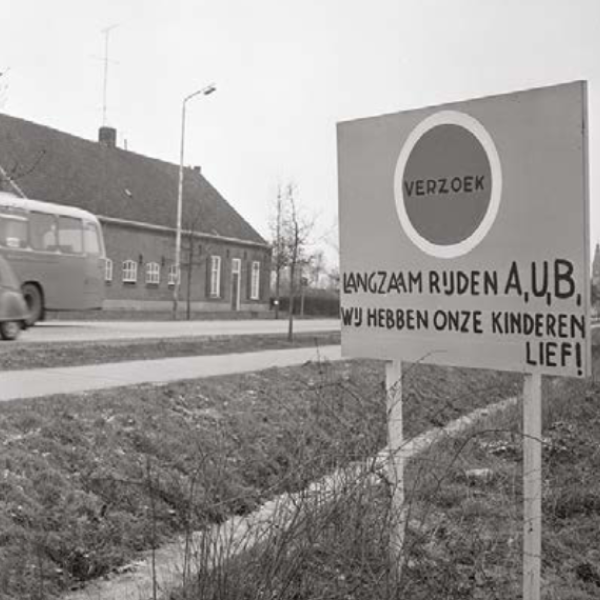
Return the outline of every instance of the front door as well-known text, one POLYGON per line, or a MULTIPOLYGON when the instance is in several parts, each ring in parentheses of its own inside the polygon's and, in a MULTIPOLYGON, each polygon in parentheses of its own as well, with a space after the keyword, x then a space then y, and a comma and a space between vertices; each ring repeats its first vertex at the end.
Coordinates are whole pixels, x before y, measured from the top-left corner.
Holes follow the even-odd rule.
POLYGON ((240 311, 240 295, 241 263, 241 259, 237 258, 232 258, 232 267, 231 274, 232 272, 231 289, 231 307, 233 311, 240 311))

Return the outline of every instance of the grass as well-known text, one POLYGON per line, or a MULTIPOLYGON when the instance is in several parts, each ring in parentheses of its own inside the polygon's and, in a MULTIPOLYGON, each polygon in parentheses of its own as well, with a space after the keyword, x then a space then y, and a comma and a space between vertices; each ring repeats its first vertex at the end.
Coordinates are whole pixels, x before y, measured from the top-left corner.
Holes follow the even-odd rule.
POLYGON ((33 343, 21 344, 0 343, 0 371, 70 366, 176 357, 223 354, 278 349, 339 344, 340 340, 340 332, 329 333, 296 333, 292 342, 288 342, 286 336, 277 334, 222 336, 208 336, 196 338, 171 338, 148 340, 118 340, 102 342, 33 343))
MULTIPOLYGON (((372 361, 349 361, 331 364, 308 363, 299 367, 165 385, 136 386, 70 396, 6 403, 0 406, 0 598, 8 600, 53 598, 68 589, 122 570, 141 552, 182 534, 211 529, 234 515, 247 515, 268 498, 292 492, 285 527, 269 524, 260 543, 224 562, 215 560, 209 534, 197 557, 199 572, 190 585, 172 591, 172 599, 305 598, 511 599, 519 597, 521 506, 519 413, 511 411, 460 437, 444 440, 409 466, 408 533, 404 569, 399 577, 387 549, 399 514, 390 509, 390 485, 385 475, 370 459, 386 442, 386 417, 383 364, 372 361), (354 461, 362 461, 330 494, 305 487, 313 481, 354 461)), ((598 529, 600 488, 596 482, 600 425, 596 412, 600 391, 598 381, 548 380, 545 415, 544 575, 546 600, 592 600, 600 590, 598 529)), ((405 436, 409 438, 519 391, 521 378, 509 374, 414 365, 404 369, 405 436)), ((598 374, 599 348, 594 348, 594 362, 598 374)))
MULTIPOLYGON (((457 438, 445 440, 412 464, 410 474, 411 481, 408 564, 404 577, 409 597, 425 597, 501 599, 520 598, 522 553, 522 405, 518 406, 457 438)), ((600 420, 598 413, 600 386, 598 381, 553 380, 546 382, 543 427, 543 598, 550 600, 591 600, 600 596, 600 539, 597 534, 600 526, 600 486, 594 474, 600 472, 600 454, 597 441, 600 437, 600 420)), ((595 372, 600 367, 599 352, 595 350, 595 372)))
MULTIPOLYGON (((391 535, 400 515, 391 510, 389 481, 369 463, 351 473, 335 493, 320 501, 308 496, 299 500, 285 530, 271 529, 269 538, 248 551, 210 569, 201 569, 195 582, 171 592, 170 600, 191 600, 247 598, 307 599, 320 598, 447 600, 516 600, 521 597, 522 534, 522 405, 487 419, 459 436, 443 438, 408 465, 405 508, 406 540, 402 571, 399 575, 390 559, 391 535)), ((546 600, 591 600, 600 597, 600 488, 597 475, 600 470, 600 412, 600 382, 597 377, 587 381, 546 379, 544 394, 543 461, 543 538, 542 597, 546 600)), ((415 370, 404 383, 414 392, 416 380, 422 375, 415 370)), ((600 373, 600 348, 594 347, 594 373, 600 373)), ((416 394, 422 400, 428 397, 429 390, 416 394)), ((410 428, 415 415, 405 421, 410 428)))
MULTIPOLYGON (((102 321, 107 320, 112 321, 117 320, 168 321, 173 321, 173 314, 171 310, 146 310, 124 309, 115 309, 111 310, 67 311, 49 311, 46 316, 46 320, 55 321, 102 321)), ((197 311, 191 313, 190 320, 235 320, 252 318, 265 319, 274 319, 274 311, 267 311, 197 311)), ((186 321, 185 309, 177 314, 177 321, 186 321)), ((284 317, 280 313, 280 319, 284 317)))
MULTIPOLYGON (((173 321, 173 313, 169 310, 112 309, 112 310, 70 311, 47 312, 46 319, 50 321, 118 321, 122 320, 147 321, 173 321)), ((191 313, 190 320, 212 321, 217 320, 244 320, 248 319, 275 320, 275 314, 274 309, 255 311, 251 310, 239 311, 222 310, 210 312, 204 310, 191 313)), ((294 315, 294 320, 304 319, 339 318, 336 310, 332 315, 294 315)), ((287 311, 279 310, 279 320, 285 321, 289 318, 287 311)), ((184 310, 180 310, 177 316, 177 321, 186 321, 186 315, 184 310)))
MULTIPOLYGON (((49 598, 86 581, 119 571, 143 549, 153 548, 177 535, 225 521, 230 515, 245 515, 276 494, 302 491, 308 483, 349 462, 374 455, 386 442, 386 418, 383 365, 373 361, 353 361, 330 364, 308 363, 300 367, 157 386, 139 386, 37 400, 4 403, 0 408, 0 597, 8 600, 49 598)), ((411 436, 515 392, 519 377, 489 372, 417 366, 410 369, 405 388, 406 435, 411 436)), ((364 519, 364 534, 376 532, 377 516, 365 510, 383 501, 376 490, 360 493, 360 511, 353 499, 346 510, 341 503, 333 517, 336 529, 344 536, 344 525, 364 519)), ((326 555, 342 560, 347 547, 330 548, 324 542, 302 548, 302 556, 315 563, 302 563, 309 572, 326 555)), ((341 566, 329 565, 315 581, 326 583, 341 566)), ((270 569, 295 548, 294 541, 291 546, 270 546, 281 550, 278 560, 265 565, 270 569)), ((375 569, 377 553, 361 558, 375 569)), ((272 587, 276 591, 281 573, 272 572, 272 587)))

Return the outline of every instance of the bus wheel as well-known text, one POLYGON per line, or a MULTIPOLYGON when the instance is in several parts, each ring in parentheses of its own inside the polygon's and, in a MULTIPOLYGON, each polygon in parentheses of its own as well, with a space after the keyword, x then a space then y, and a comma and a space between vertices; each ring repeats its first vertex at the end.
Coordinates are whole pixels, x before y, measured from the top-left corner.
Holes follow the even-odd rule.
POLYGON ((4 321, 0 323, 0 336, 2 339, 11 341, 16 339, 19 335, 21 330, 21 324, 17 321, 4 321))
POLYGON ((22 286, 22 292, 28 308, 29 316, 25 321, 27 327, 31 327, 38 321, 42 319, 44 306, 43 305, 43 300, 41 290, 36 284, 27 283, 22 286))

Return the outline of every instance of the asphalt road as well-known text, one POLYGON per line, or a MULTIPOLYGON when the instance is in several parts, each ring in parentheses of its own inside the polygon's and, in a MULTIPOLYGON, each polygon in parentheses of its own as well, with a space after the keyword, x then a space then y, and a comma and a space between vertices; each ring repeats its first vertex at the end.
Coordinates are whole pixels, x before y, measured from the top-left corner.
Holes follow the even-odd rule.
MULTIPOLYGON (((158 322, 134 321, 56 321, 42 322, 22 333, 16 343, 45 342, 96 341, 135 339, 168 338, 225 335, 262 334, 286 334, 288 325, 286 320, 271 320, 251 319, 253 320, 213 321, 162 321, 158 322)), ((294 332, 311 332, 340 331, 340 323, 338 319, 316 319, 294 321, 294 332)), ((600 320, 591 327, 596 328, 600 327, 600 320)))
MULTIPOLYGON (((165 321, 155 322, 133 321, 54 321, 42 322, 30 329, 23 332, 16 343, 47 342, 94 341, 133 339, 165 338, 254 334, 286 334, 288 325, 286 320, 271 320, 251 319, 253 320, 213 321, 165 321)), ((335 331, 340 329, 339 319, 316 319, 314 320, 294 320, 294 333, 335 331)))

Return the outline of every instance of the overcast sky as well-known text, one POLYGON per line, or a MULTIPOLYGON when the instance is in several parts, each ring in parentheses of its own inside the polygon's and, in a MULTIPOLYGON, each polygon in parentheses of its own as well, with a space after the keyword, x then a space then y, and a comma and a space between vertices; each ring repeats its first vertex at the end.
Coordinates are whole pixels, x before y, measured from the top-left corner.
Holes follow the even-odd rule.
POLYGON ((590 147, 592 243, 600 239, 600 169, 596 168, 600 139, 594 128, 600 125, 600 2, 596 0, 63 0, 3 0, 0 45, 0 111, 93 140, 102 121, 105 28, 110 27, 107 122, 118 130, 118 144, 139 153, 179 163, 181 102, 186 95, 214 81, 218 92, 188 102, 185 164, 202 166, 204 175, 262 235, 268 236, 268 217, 277 182, 295 181, 306 210, 318 214, 319 235, 325 235, 334 225, 337 213, 336 122, 446 102, 582 79, 589 80, 590 147))

